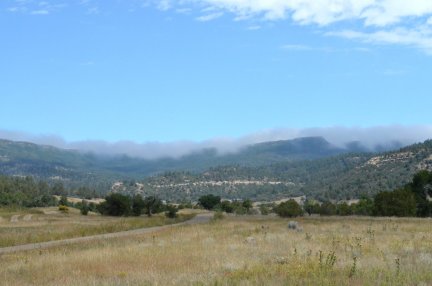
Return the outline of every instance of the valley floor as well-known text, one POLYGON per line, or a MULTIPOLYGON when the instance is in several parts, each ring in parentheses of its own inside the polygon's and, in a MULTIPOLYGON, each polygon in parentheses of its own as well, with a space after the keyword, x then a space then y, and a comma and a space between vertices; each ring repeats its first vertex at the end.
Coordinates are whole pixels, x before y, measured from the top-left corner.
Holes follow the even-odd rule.
POLYGON ((118 232, 130 230, 171 224, 184 221, 190 219, 194 214, 190 213, 181 215, 175 219, 167 219, 163 213, 155 215, 150 218, 146 216, 134 217, 113 217, 103 216, 93 213, 86 216, 80 214, 79 209, 70 208, 67 213, 59 211, 57 207, 50 207, 46 208, 21 209, 7 208, 0 208, 0 248, 19 245, 66 239, 118 232))
POLYGON ((288 230, 288 220, 272 217, 228 217, 207 224, 178 226, 155 233, 86 243, 61 247, 2 255, 0 262, 0 275, 3 285, 227 285, 432 285, 432 221, 428 219, 350 218, 298 218, 299 230, 288 230))

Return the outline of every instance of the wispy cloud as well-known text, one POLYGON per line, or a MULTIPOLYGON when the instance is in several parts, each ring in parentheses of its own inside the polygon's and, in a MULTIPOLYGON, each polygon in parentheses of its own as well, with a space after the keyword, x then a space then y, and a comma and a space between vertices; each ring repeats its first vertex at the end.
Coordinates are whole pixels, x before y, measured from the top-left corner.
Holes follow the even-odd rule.
POLYGON ((217 12, 213 13, 197 17, 196 20, 202 22, 206 22, 214 20, 223 16, 223 13, 221 12, 217 12))
MULTIPOLYGON (((288 20, 301 25, 316 25, 331 32, 329 34, 367 43, 375 43, 412 46, 432 54, 432 1, 420 0, 405 1, 401 0, 274 0, 270 1, 266 0, 245 1, 241 0, 196 0, 191 2, 190 6, 205 7, 219 11, 221 11, 217 14, 204 15, 197 18, 202 21, 211 20, 224 11, 233 14, 234 20, 238 21, 258 18, 262 21, 273 21, 288 20), (345 21, 348 25, 356 24, 357 30, 349 30, 337 31, 332 24, 345 21)), ((169 5, 174 6, 186 3, 182 0, 172 0, 169 5)), ((161 0, 161 4, 168 0, 161 0)))
POLYGON ((48 1, 23 0, 13 0, 11 1, 7 1, 11 3, 7 11, 14 13, 21 13, 31 15, 48 15, 53 12, 58 11, 68 6, 64 3, 48 1))
POLYGON ((30 14, 35 15, 47 15, 51 13, 47 10, 34 10, 30 12, 30 14))
POLYGON ((253 31, 260 30, 261 28, 261 26, 257 25, 254 25, 247 27, 248 30, 253 31))
POLYGON ((153 159, 165 157, 177 158, 207 148, 215 148, 221 153, 226 153, 235 152, 248 145, 258 143, 271 141, 286 140, 302 137, 318 136, 322 136, 334 145, 343 147, 347 143, 355 141, 359 141, 366 147, 373 148, 377 146, 389 146, 396 142, 406 145, 423 141, 432 138, 432 125, 406 126, 394 125, 392 126, 379 126, 366 128, 356 127, 337 127, 297 129, 291 128, 265 130, 257 132, 238 138, 220 137, 207 140, 201 142, 185 141, 165 142, 154 142, 138 143, 129 141, 109 142, 97 140, 93 140, 76 142, 68 142, 59 136, 51 135, 36 136, 27 133, 4 130, 0 130, 0 138, 19 141, 24 141, 55 146, 60 148, 80 150, 84 152, 92 152, 96 154, 113 155, 120 155, 125 154, 131 156, 149 159, 153 159))
POLYGON ((369 49, 360 47, 354 48, 344 48, 346 49, 337 48, 322 46, 315 46, 300 44, 286 44, 282 46, 281 45, 281 49, 289 51, 298 52, 323 52, 327 53, 346 52, 362 52, 362 53, 371 51, 369 49))
MULTIPOLYGON (((288 20, 298 25, 311 26, 326 34, 369 44, 400 45, 417 48, 432 55, 432 1, 425 0, 275 0, 141 0, 135 0, 143 7, 154 6, 163 11, 172 10, 178 13, 188 13, 198 21, 203 22, 214 20, 226 14, 231 14, 234 21, 250 21, 255 24, 258 19, 261 23, 267 21, 277 21, 288 20), (346 23, 345 28, 341 29, 336 23, 346 23)), ((5 0, 7 4, 7 11, 15 13, 23 13, 37 15, 47 15, 59 10, 66 5, 52 0, 39 1, 35 0, 5 0)), ((80 5, 89 13, 98 13, 99 9, 96 3, 103 3, 92 0, 80 0, 73 4, 66 2, 70 5, 80 5)), ((257 29, 257 25, 253 25, 250 30, 257 29)))
POLYGON ((396 44, 408 46, 413 46, 421 49, 427 53, 432 54, 432 27, 421 26, 416 29, 400 28, 396 28, 389 30, 383 30, 372 32, 361 32, 350 30, 346 30, 334 32, 328 32, 327 35, 341 37, 349 39, 353 39, 361 41, 366 43, 379 44, 396 44))
POLYGON ((335 52, 336 50, 330 47, 326 47, 312 46, 300 44, 286 44, 281 47, 281 48, 285 50, 292 51, 305 52, 312 51, 331 52, 335 52))
MULTIPOLYGON (((381 27, 396 24, 404 21, 408 18, 418 18, 427 16, 432 13, 432 2, 423 0, 412 0, 408 1, 394 0, 294 0, 257 0, 253 1, 235 0, 196 0, 194 3, 228 11, 238 16, 261 17, 268 20, 278 20, 290 18, 296 22, 303 24, 310 24, 327 25, 337 22, 355 19, 363 21, 366 26, 377 26, 381 27)), ((185 4, 184 0, 172 1, 172 3, 185 4)))

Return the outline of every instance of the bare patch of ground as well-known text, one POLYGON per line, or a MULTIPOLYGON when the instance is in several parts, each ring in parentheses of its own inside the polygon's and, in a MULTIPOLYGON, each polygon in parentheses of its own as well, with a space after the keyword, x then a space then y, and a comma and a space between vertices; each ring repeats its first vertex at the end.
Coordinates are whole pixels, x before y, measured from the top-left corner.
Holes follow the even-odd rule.
POLYGON ((32 214, 28 214, 23 217, 23 221, 31 221, 32 217, 32 214))
POLYGON ((13 215, 10 220, 11 223, 17 223, 19 220, 20 215, 13 215))

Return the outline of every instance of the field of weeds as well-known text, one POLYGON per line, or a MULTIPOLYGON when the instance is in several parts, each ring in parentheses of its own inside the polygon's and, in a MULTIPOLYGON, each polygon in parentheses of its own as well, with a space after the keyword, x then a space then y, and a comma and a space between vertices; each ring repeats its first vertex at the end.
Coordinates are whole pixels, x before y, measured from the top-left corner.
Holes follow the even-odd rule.
POLYGON ((144 216, 138 217, 110 217, 102 216, 92 213, 86 216, 81 215, 79 209, 70 208, 68 213, 59 212, 57 207, 45 208, 24 209, 14 208, 0 208, 0 247, 14 246, 24 244, 41 242, 108 233, 147 227, 158 226, 179 222, 191 218, 192 215, 182 215, 175 219, 168 219, 162 214, 154 216, 150 218, 144 216))
POLYGON ((230 217, 207 224, 177 226, 156 233, 102 241, 45 250, 2 255, 0 262, 0 275, 3 285, 208 285, 432 285, 432 220, 426 219, 336 218, 300 218, 298 229, 288 229, 288 220, 278 218, 230 217))

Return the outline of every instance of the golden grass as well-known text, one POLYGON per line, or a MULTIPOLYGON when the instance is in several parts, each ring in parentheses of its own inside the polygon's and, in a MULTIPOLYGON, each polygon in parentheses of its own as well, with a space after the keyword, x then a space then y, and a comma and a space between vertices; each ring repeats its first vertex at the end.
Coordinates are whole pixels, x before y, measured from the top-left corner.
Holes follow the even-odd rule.
POLYGON ((428 219, 317 218, 303 218, 298 220, 303 230, 299 231, 287 230, 287 220, 276 218, 229 217, 203 225, 177 226, 156 233, 102 241, 45 250, 3 255, 0 261, 0 275, 3 285, 225 285, 432 285, 432 221, 428 219), (353 257, 357 257, 356 266, 353 271, 353 257))
POLYGON ((2 218, 0 221, 0 247, 12 246, 24 244, 33 243, 99 234, 117 232, 126 230, 170 224, 186 220, 192 217, 192 215, 182 215, 176 219, 168 219, 162 214, 154 216, 150 218, 144 216, 138 217, 112 217, 102 216, 92 213, 87 216, 82 216, 78 209, 70 208, 68 213, 59 212, 56 206, 51 208, 29 209, 0 209, 0 215, 2 218), (13 222, 11 220, 13 216, 18 216, 17 221, 13 222))

